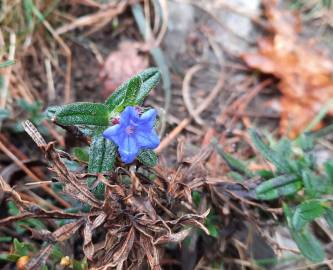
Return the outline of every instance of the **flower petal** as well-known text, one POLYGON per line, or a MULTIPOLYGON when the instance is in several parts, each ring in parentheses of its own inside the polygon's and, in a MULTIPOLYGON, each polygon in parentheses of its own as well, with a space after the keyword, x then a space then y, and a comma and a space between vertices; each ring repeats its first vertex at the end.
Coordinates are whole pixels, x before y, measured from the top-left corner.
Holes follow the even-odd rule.
POLYGON ((123 130, 121 126, 122 125, 116 124, 118 125, 114 125, 106 129, 103 133, 103 137, 107 139, 111 140, 118 145, 119 145, 121 137, 122 131, 123 130))
POLYGON ((160 143, 160 140, 155 130, 150 130, 149 132, 145 132, 141 130, 137 130, 135 136, 137 141, 138 147, 143 148, 149 149, 153 149, 157 147, 160 143))
POLYGON ((135 139, 133 136, 128 136, 128 135, 124 137, 118 149, 119 153, 120 153, 121 159, 124 163, 128 164, 134 161, 134 160, 138 154, 140 149, 139 148, 135 139))
POLYGON ((129 125, 132 121, 136 122, 139 118, 138 112, 136 111, 135 107, 131 106, 127 106, 123 111, 120 116, 120 124, 123 125, 129 125))
POLYGON ((140 117, 140 124, 142 125, 147 126, 151 128, 154 126, 156 119, 157 111, 154 109, 149 109, 149 110, 143 113, 140 117))

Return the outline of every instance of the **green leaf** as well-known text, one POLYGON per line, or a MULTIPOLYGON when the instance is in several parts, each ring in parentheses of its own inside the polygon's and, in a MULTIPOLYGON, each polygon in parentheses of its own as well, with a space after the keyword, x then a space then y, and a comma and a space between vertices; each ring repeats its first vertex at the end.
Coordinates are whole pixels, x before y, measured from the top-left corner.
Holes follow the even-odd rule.
POLYGON ((137 158, 143 165, 150 167, 152 167, 156 166, 157 162, 158 162, 158 158, 156 154, 153 150, 145 150, 141 151, 137 158))
POLYGON ((218 238, 219 236, 219 230, 217 226, 213 224, 210 223, 206 225, 209 232, 209 235, 215 238, 218 238))
POLYGON ((0 261, 2 260, 12 262, 16 262, 21 256, 16 254, 8 253, 1 253, 0 256, 0 261))
POLYGON ((129 82, 126 93, 125 102, 125 106, 123 107, 136 105, 135 103, 136 97, 139 91, 142 84, 142 80, 140 76, 134 76, 129 82))
POLYGON ((10 112, 8 110, 4 109, 0 109, 0 120, 2 120, 10 117, 10 112))
POLYGON ((6 242, 12 242, 12 240, 13 240, 11 236, 0 236, 0 243, 3 242, 1 243, 6 242))
POLYGON ((152 89, 156 87, 160 80, 161 76, 161 74, 157 68, 149 68, 151 69, 147 69, 138 75, 142 78, 143 82, 137 94, 136 99, 136 104, 141 105, 152 89))
POLYGON ((76 147, 74 148, 73 149, 73 153, 75 157, 79 160, 84 162, 88 162, 89 160, 89 154, 86 148, 80 147, 76 147))
POLYGON ((326 208, 324 204, 325 200, 314 199, 313 200, 309 200, 297 206, 294 213, 292 217, 292 224, 295 230, 299 230, 303 229, 306 224, 310 222, 324 214, 326 210, 326 208))
POLYGON ((15 61, 13 60, 7 60, 7 61, 0 63, 0 68, 5 68, 14 64, 15 64, 15 61))
POLYGON ((245 178, 244 180, 244 176, 239 173, 235 171, 231 171, 227 173, 227 176, 237 181, 238 182, 244 182, 245 178))
POLYGON ((316 195, 317 191, 317 185, 316 178, 317 178, 312 171, 306 169, 302 171, 302 178, 304 186, 304 189, 306 193, 308 196, 313 197, 316 195))
POLYGON ((291 230, 291 235, 294 240, 296 243, 299 249, 305 257, 306 257, 313 262, 321 262, 325 259, 325 254, 323 249, 320 243, 314 236, 309 229, 305 227, 302 231, 291 230))
POLYGON ((88 173, 109 173, 112 169, 114 165, 115 161, 117 148, 115 144, 111 141, 106 139, 100 134, 93 137, 89 152, 89 156, 88 173))
POLYGON ((276 152, 277 152, 279 156, 284 157, 286 159, 290 158, 290 157, 292 153, 292 148, 290 140, 289 140, 286 138, 282 138, 275 146, 274 148, 276 152))
POLYGON ((333 230, 333 209, 331 208, 327 208, 326 210, 326 214, 325 212, 324 217, 326 221, 332 230, 333 230))
POLYGON ((332 184, 333 184, 333 160, 328 160, 330 161, 325 162, 324 167, 326 173, 328 177, 332 184))
POLYGON ((28 255, 29 248, 27 244, 23 242, 21 242, 15 238, 13 242, 14 248, 15 253, 21 257, 22 256, 24 256, 28 255))
MULTIPOLYGON (((135 76, 141 78, 141 84, 139 90, 136 91, 135 95, 135 99, 132 105, 141 105, 146 97, 149 93, 158 83, 160 79, 160 71, 156 68, 149 68, 138 74, 135 76)), ((116 91, 106 100, 106 104, 110 112, 115 111, 119 112, 118 107, 123 108, 122 104, 126 98, 129 85, 132 79, 130 79, 118 87, 116 91)))
POLYGON ((104 104, 84 102, 78 102, 70 104, 59 107, 61 109, 56 109, 53 120, 57 123, 63 125, 84 125, 107 126, 109 123, 109 113, 107 108, 104 104))
POLYGON ((44 113, 45 114, 47 118, 52 119, 56 116, 54 115, 61 110, 62 106, 49 106, 44 113))
POLYGON ((256 189, 256 195, 257 199, 262 200, 271 200, 276 199, 282 196, 285 196, 293 194, 300 190, 303 186, 303 184, 301 180, 295 175, 283 175, 276 177, 266 181, 260 184, 256 189))
POLYGON ((293 228, 292 221, 292 217, 293 215, 289 207, 285 204, 284 203, 283 208, 287 221, 290 231, 291 235, 298 247, 302 254, 310 260, 314 262, 320 262, 324 260, 325 256, 324 250, 319 242, 313 235, 309 229, 308 227, 304 227, 301 231, 298 231, 293 228))
POLYGON ((254 144, 256 148, 263 156, 266 159, 273 163, 278 171, 284 173, 286 173, 290 172, 290 169, 287 162, 285 158, 275 151, 273 150, 264 143, 255 130, 251 129, 250 130, 250 134, 252 141, 254 144))
POLYGON ((217 153, 222 157, 230 168, 232 170, 234 170, 241 174, 245 175, 249 177, 253 177, 254 175, 247 167, 245 163, 240 160, 235 158, 231 155, 225 152, 220 145, 216 144, 215 146, 216 146, 217 153))
POLYGON ((314 140, 313 136, 304 134, 301 134, 297 139, 296 141, 299 146, 303 151, 308 152, 313 149, 314 145, 314 140))
POLYGON ((322 5, 328 9, 331 8, 332 2, 331 0, 322 0, 322 5))
MULTIPOLYGON (((117 148, 115 144, 111 141, 106 139, 100 134, 93 136, 89 152, 88 173, 109 173, 113 169, 116 157, 116 152, 117 148)), ((104 193, 104 183, 98 183, 96 187, 92 191, 97 199, 103 199, 104 193)), ((88 186, 91 187, 92 183, 94 183, 96 177, 90 177, 88 180, 88 186)))

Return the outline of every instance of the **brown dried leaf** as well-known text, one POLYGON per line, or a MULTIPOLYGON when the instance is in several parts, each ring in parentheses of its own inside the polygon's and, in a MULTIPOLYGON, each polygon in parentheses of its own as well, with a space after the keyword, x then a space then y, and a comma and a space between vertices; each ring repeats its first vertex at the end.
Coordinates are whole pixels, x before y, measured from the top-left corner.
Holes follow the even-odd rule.
POLYGON ((103 96, 106 98, 122 83, 148 67, 148 58, 145 56, 139 54, 139 43, 127 41, 122 41, 119 46, 119 49, 110 53, 106 60, 102 69, 99 75, 103 82, 103 96))
MULTIPOLYGON (((271 74, 280 79, 279 88, 282 94, 281 101, 281 108, 280 133, 295 137, 304 130, 319 112, 324 104, 333 97, 333 81, 332 77, 333 69, 333 61, 329 59, 328 55, 315 49, 311 41, 301 41, 299 34, 300 26, 300 22, 298 16, 289 11, 283 10, 279 10, 273 1, 265 1, 265 10, 268 22, 273 31, 272 37, 261 39, 258 43, 259 49, 257 53, 247 53, 242 56, 244 61, 251 67, 259 70, 265 73, 271 74)), ((328 114, 333 115, 333 109, 331 109, 328 114)))
POLYGON ((52 165, 52 169, 57 175, 59 180, 64 183, 68 185, 72 185, 75 190, 79 193, 85 198, 85 202, 96 208, 100 208, 101 207, 101 203, 97 200, 89 190, 85 184, 81 183, 73 173, 68 170, 64 163, 61 159, 60 154, 54 147, 53 143, 49 143, 44 149, 48 159, 51 161, 52 165))
POLYGON ((93 225, 90 221, 86 222, 83 232, 84 239, 83 248, 84 253, 88 260, 93 260, 94 250, 94 246, 92 242, 92 230, 93 225))
POLYGON ((151 269, 154 270, 161 270, 159 258, 159 253, 156 247, 151 243, 150 239, 142 235, 140 237, 140 243, 145 253, 149 264, 151 269))
POLYGON ((74 235, 77 230, 83 225, 84 221, 85 220, 81 219, 74 222, 66 224, 59 228, 55 231, 52 234, 52 235, 57 242, 62 242, 68 239, 73 235, 74 235))
POLYGON ((183 241, 190 233, 192 229, 190 228, 183 230, 177 233, 170 234, 166 235, 164 235, 158 238, 153 244, 155 245, 168 243, 173 242, 177 243, 183 241))
POLYGON ((178 224, 189 225, 194 225, 198 227, 203 230, 206 234, 210 234, 209 233, 208 229, 200 222, 203 222, 208 215, 210 211, 210 209, 207 210, 207 211, 200 215, 194 214, 186 214, 182 216, 177 219, 173 220, 165 221, 166 224, 174 225, 178 224))
POLYGON ((93 222, 92 222, 88 219, 86 222, 83 233, 84 239, 83 250, 85 255, 89 260, 93 260, 93 258, 95 251, 95 247, 92 241, 92 235, 94 230, 100 226, 105 222, 107 216, 106 214, 102 212, 101 214, 97 216, 93 222))
POLYGON ((127 236, 123 244, 119 250, 116 250, 118 251, 114 253, 113 260, 114 266, 118 266, 116 265, 121 264, 126 260, 127 260, 129 253, 131 250, 132 249, 135 238, 135 231, 134 227, 131 227, 130 231, 129 231, 127 236))
POLYGON ((128 204, 129 204, 133 207, 134 211, 138 211, 140 213, 146 213, 153 221, 157 220, 157 216, 156 212, 148 198, 133 196, 134 197, 130 197, 126 200, 128 204))

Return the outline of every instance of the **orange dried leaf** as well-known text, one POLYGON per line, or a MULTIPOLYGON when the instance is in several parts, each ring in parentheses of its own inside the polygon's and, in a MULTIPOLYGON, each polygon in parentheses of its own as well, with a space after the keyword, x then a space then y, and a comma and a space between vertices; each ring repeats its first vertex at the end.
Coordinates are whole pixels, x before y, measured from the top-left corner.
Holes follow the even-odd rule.
MULTIPOLYGON (((289 11, 279 10, 272 1, 266 1, 265 8, 266 14, 270 27, 273 31, 273 35, 269 38, 264 38, 258 41, 258 45, 259 49, 257 53, 248 53, 241 56, 247 65, 264 73, 271 74, 280 79, 279 88, 282 94, 281 101, 281 109, 280 132, 294 138, 305 129, 311 121, 319 112, 323 105, 331 98, 333 98, 333 82, 332 78, 333 68, 333 62, 323 53, 315 49, 310 41, 305 42, 300 40, 299 34, 300 30, 300 22, 298 16, 289 11)), ((333 115, 333 109, 328 113, 333 115)))

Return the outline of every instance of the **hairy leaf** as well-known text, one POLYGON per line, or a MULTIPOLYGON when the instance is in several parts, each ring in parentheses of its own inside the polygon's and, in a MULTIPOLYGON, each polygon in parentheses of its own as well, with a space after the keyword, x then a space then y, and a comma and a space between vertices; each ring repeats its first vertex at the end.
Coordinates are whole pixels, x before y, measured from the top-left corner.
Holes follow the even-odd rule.
POLYGON ((217 149, 216 147, 217 152, 225 161, 230 168, 231 169, 236 171, 239 173, 249 177, 253 177, 254 174, 248 169, 245 163, 244 163, 240 160, 235 158, 231 155, 225 152, 220 145, 216 144, 217 149))
POLYGON ((301 180, 295 175, 283 175, 276 177, 264 182, 257 187, 256 190, 256 195, 257 199, 264 200, 271 200, 276 199, 282 196, 285 196, 293 194, 300 190, 303 186, 303 184, 301 180))
POLYGON ((325 213, 326 209, 327 208, 323 205, 324 201, 322 200, 316 199, 312 199, 314 200, 309 200, 297 206, 294 213, 292 217, 292 224, 295 229, 296 230, 300 231, 299 230, 303 229, 306 224, 319 217, 325 213))
MULTIPOLYGON (((145 98, 149 93, 158 83, 160 79, 160 71, 156 68, 149 68, 138 74, 137 77, 140 77, 142 82, 140 88, 135 95, 134 105, 141 105, 145 98)), ((123 103, 127 95, 127 92, 131 79, 130 79, 117 88, 117 90, 106 100, 106 104, 110 112, 114 111, 119 106, 123 103)))
POLYGON ((126 93, 125 102, 126 105, 124 106, 136 105, 135 103, 136 97, 139 91, 142 84, 142 80, 140 76, 134 76, 129 82, 126 93))
POLYGON ((157 162, 158 162, 158 158, 156 154, 153 150, 145 150, 141 151, 137 158, 142 164, 149 167, 153 167, 156 166, 157 162))
POLYGON ((324 217, 326 221, 332 230, 333 230, 333 208, 327 208, 326 210, 326 214, 325 212, 324 217))
POLYGON ((107 126, 109 123, 109 114, 107 108, 104 104, 84 102, 78 102, 62 106, 59 108, 55 108, 55 113, 53 119, 55 122, 61 125, 84 125, 107 126))
POLYGON ((291 231, 291 235, 303 255, 313 262, 320 262, 324 260, 325 254, 323 249, 320 243, 314 236, 307 227, 301 231, 297 231, 293 230, 291 231))
POLYGON ((255 146, 258 151, 262 154, 264 158, 273 163, 278 171, 281 172, 286 173, 290 172, 290 169, 287 163, 286 159, 277 152, 273 150, 264 143, 255 130, 251 129, 250 130, 250 135, 255 146))
POLYGON ((89 156, 88 172, 93 173, 108 173, 113 168, 116 156, 116 145, 111 141, 106 139, 101 135, 97 135, 95 136, 94 136, 90 147, 89 156))
POLYGON ((314 262, 320 262, 324 260, 325 254, 323 249, 321 245, 318 240, 314 237, 309 228, 305 226, 301 231, 298 231, 293 228, 292 223, 292 217, 293 215, 289 207, 285 204, 284 203, 283 208, 287 221, 290 231, 291 235, 298 247, 302 254, 310 260, 314 262))

